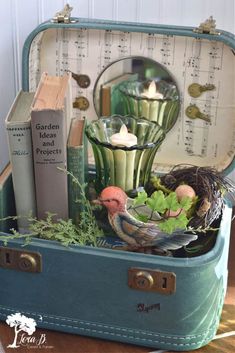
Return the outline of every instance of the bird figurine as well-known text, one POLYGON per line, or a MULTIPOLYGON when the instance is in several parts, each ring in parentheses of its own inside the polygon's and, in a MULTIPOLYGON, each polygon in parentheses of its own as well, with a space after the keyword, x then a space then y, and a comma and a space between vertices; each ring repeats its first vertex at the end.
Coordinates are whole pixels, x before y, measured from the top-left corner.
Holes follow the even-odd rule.
POLYGON ((92 201, 97 204, 107 207, 109 223, 118 236, 129 245, 129 250, 137 251, 140 249, 153 247, 158 249, 160 254, 168 251, 169 250, 175 250, 187 245, 192 241, 197 240, 197 235, 192 233, 186 233, 182 230, 178 230, 171 234, 164 233, 158 228, 157 224, 151 223, 145 223, 136 219, 128 212, 126 207, 128 198, 125 192, 121 188, 114 186, 109 186, 103 190, 97 200, 92 201))

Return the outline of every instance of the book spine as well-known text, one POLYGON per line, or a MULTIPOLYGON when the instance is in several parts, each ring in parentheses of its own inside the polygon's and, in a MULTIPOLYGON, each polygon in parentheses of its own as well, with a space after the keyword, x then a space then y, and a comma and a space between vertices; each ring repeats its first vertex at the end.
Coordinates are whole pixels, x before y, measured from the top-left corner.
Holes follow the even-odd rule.
POLYGON ((43 110, 41 111, 32 111, 31 116, 32 135, 33 145, 34 167, 35 177, 36 193, 37 215, 38 219, 45 219, 47 216, 47 212, 55 214, 55 219, 68 219, 68 197, 67 174, 57 168, 66 169, 67 165, 66 141, 67 137, 66 128, 66 119, 62 110, 43 110))
MULTIPOLYGON (((5 217, 4 206, 3 190, 3 188, 4 187, 0 186, 0 219, 3 219, 5 217)), ((5 232, 5 221, 0 221, 0 232, 5 232)))
POLYGON ((33 169, 32 146, 32 142, 30 121, 22 123, 11 123, 6 125, 8 140, 10 159, 12 166, 12 174, 14 191, 15 197, 16 211, 18 218, 17 222, 19 232, 27 232, 30 224, 27 218, 30 216, 34 217, 36 214, 35 187, 33 169))
MULTIPOLYGON (((77 147, 67 147, 68 167, 68 171, 72 173, 78 180, 81 185, 85 183, 85 169, 84 165, 85 161, 84 154, 84 146, 77 147)), ((80 186, 73 181, 71 176, 68 174, 68 188, 69 210, 69 218, 72 219, 74 224, 77 225, 79 224, 80 214, 83 209, 81 198, 81 190, 80 186)))
POLYGON ((111 114, 111 88, 109 87, 102 87, 101 90, 101 104, 100 106, 101 116, 110 116, 111 114))
MULTIPOLYGON (((15 216, 16 214, 15 206, 14 193, 12 181, 12 175, 10 174, 6 181, 0 188, 0 219, 2 219, 10 216, 11 217, 15 216)), ((16 229, 16 222, 11 219, 7 219, 3 221, 0 221, 0 232, 9 233, 9 230, 12 228, 16 229)))

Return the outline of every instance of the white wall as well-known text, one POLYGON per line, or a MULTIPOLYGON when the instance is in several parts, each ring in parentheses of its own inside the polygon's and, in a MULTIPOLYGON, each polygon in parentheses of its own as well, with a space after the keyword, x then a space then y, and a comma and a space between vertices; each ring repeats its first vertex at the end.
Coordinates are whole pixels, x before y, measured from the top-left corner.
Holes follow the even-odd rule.
MULTIPOLYGON (((74 7, 72 15, 76 17, 101 18, 117 20, 179 25, 196 26, 211 15, 217 20, 217 27, 231 32, 235 33, 235 9, 234 0, 123 0, 70 0, 69 4, 74 7)), ((0 172, 8 161, 8 157, 4 124, 4 120, 7 113, 16 93, 21 86, 21 57, 23 44, 28 34, 40 23, 52 17, 57 11, 61 9, 67 1, 61 0, 0 0, 2 17, 0 35, 0 111, 0 172)))

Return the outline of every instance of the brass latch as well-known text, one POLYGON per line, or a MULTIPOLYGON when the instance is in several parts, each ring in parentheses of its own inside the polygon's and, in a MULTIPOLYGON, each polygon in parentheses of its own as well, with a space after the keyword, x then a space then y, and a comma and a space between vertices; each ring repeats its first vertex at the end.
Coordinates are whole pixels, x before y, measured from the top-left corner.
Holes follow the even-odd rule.
POLYGON ((42 272, 42 263, 41 254, 34 252, 4 247, 0 247, 0 267, 2 267, 6 269, 10 269, 22 271, 27 272, 42 272))
POLYGON ((219 33, 216 29, 216 22, 215 20, 211 15, 208 19, 200 24, 199 27, 195 28, 193 31, 197 33, 206 34, 216 35, 220 35, 220 31, 219 33))
POLYGON ((68 4, 66 4, 62 10, 56 13, 51 22, 56 23, 64 23, 68 24, 69 23, 74 23, 78 21, 74 20, 70 20, 72 19, 70 18, 73 7, 72 7, 68 4))
POLYGON ((128 286, 133 289, 156 292, 167 295, 173 294, 176 289, 176 277, 175 273, 149 269, 141 268, 130 268, 128 271, 128 286))

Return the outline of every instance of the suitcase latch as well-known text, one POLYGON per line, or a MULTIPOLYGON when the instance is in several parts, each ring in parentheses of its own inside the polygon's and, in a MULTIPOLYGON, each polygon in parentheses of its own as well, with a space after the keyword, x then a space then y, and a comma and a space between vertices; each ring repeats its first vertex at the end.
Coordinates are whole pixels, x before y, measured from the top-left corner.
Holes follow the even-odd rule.
POLYGON ((52 19, 51 22, 56 23, 65 23, 67 24, 72 23, 76 23, 77 21, 73 19, 72 21, 70 17, 73 7, 69 6, 69 4, 66 4, 63 9, 59 12, 58 11, 52 19))
POLYGON ((197 33, 203 34, 220 35, 220 31, 219 33, 216 29, 216 22, 215 20, 211 15, 208 19, 200 24, 199 27, 195 28, 193 31, 197 33))
POLYGON ((32 252, 19 249, 10 248, 4 247, 0 247, 0 267, 7 269, 11 269, 16 270, 27 272, 42 272, 42 263, 41 254, 40 254, 36 252, 32 252))
POLYGON ((174 293, 176 289, 176 277, 175 273, 149 269, 141 268, 130 268, 128 271, 128 286, 133 289, 141 290, 146 291, 157 292, 162 294, 169 295, 174 293))

